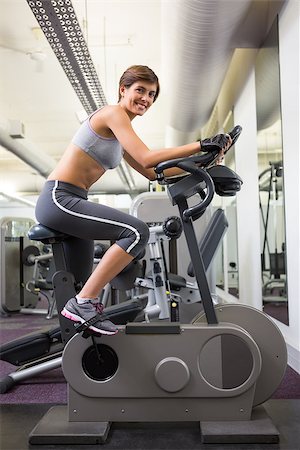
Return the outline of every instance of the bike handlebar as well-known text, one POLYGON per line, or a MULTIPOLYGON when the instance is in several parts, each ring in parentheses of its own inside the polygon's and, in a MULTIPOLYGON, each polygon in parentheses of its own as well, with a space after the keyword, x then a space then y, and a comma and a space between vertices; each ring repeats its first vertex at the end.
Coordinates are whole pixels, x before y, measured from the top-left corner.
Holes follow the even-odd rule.
MULTIPOLYGON (((155 168, 155 171, 157 175, 157 181, 161 184, 167 184, 176 182, 177 179, 182 177, 175 177, 168 180, 164 177, 163 171, 169 168, 178 167, 191 173, 190 170, 185 168, 186 167, 195 167, 195 165, 199 165, 203 167, 207 167, 214 162, 217 157, 220 151, 216 149, 216 150, 211 152, 200 155, 195 155, 187 157, 173 159, 159 163, 155 168), (184 163, 190 163, 190 165, 188 166, 184 163)), ((232 140, 232 144, 229 148, 233 146, 241 133, 242 127, 237 124, 229 133, 232 140)), ((228 149, 225 153, 227 153, 228 149)))
MULTIPOLYGON (((182 180, 189 175, 166 178, 163 172, 168 168, 177 167, 191 175, 196 175, 196 181, 193 181, 194 185, 191 191, 192 195, 198 192, 200 194, 202 201, 195 205, 187 208, 183 211, 182 216, 183 220, 187 221, 191 218, 199 217, 211 202, 215 192, 215 188, 214 183, 211 177, 205 169, 215 161, 220 151, 216 149, 217 150, 201 155, 195 155, 183 158, 178 158, 162 162, 157 165, 155 169, 157 176, 157 181, 161 184, 176 184, 177 181, 182 180), (205 184, 205 191, 202 189, 200 190, 196 188, 203 180, 205 184), (201 192, 205 194, 201 196, 201 192)), ((236 126, 230 131, 229 135, 231 136, 232 142, 230 148, 234 145, 242 130, 242 127, 236 126)), ((188 198, 190 194, 186 194, 188 198)))

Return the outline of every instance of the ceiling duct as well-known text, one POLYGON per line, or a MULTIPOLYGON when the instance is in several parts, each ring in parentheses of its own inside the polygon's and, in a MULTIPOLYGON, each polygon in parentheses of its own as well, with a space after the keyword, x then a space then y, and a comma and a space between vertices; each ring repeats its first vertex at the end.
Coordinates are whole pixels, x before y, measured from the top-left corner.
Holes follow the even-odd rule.
POLYGON ((205 124, 210 115, 219 92, 235 48, 233 44, 237 30, 244 18, 251 4, 249 0, 235 1, 213 0, 209 1, 199 0, 178 1, 176 6, 177 12, 175 31, 170 37, 173 43, 171 47, 170 88, 170 124, 174 129, 184 132, 192 132, 205 124))
POLYGON ((280 70, 279 72, 278 24, 272 27, 262 47, 258 52, 256 60, 255 69, 256 98, 257 114, 257 126, 258 130, 266 129, 271 126, 280 119, 281 115, 280 108, 280 70))
MULTIPOLYGON (((284 4, 284 0, 273 1, 269 0, 177 0, 172 2, 163 2, 163 14, 166 34, 163 50, 164 76, 166 83, 166 88, 169 92, 167 139, 167 145, 176 145, 185 143, 195 135, 199 137, 201 128, 205 126, 211 115, 234 52, 238 48, 260 48, 263 41, 274 19, 284 4)), ((272 111, 273 105, 266 101, 266 108, 272 111)))
POLYGON ((34 149, 30 147, 26 141, 26 145, 22 144, 19 139, 15 139, 10 136, 8 132, 1 128, 0 129, 0 145, 7 150, 14 154, 24 162, 37 171, 37 173, 46 178, 54 168, 56 163, 54 159, 47 155, 43 154, 42 155, 34 149))

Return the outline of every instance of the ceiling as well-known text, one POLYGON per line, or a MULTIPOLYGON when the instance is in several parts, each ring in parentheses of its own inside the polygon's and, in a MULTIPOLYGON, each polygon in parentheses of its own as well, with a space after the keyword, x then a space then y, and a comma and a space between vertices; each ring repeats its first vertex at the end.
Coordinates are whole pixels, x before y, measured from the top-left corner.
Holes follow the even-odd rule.
MULTIPOLYGON (((201 128, 208 121, 235 49, 259 47, 275 14, 282 7, 283 1, 213 0, 72 0, 74 8, 107 101, 112 104, 117 101, 118 81, 124 70, 132 64, 144 64, 150 66, 159 76, 162 88, 160 96, 144 118, 136 118, 132 125, 150 149, 183 143, 199 135, 201 128)), ((22 196, 38 194, 43 184, 46 175, 65 149, 85 113, 84 109, 37 22, 26 0, 0 0, 0 61, 1 65, 0 84, 0 133, 2 137, 0 149, 0 191, 15 193, 22 196), (22 133, 24 137, 11 139, 12 129, 17 134, 22 133)), ((130 184, 126 183, 123 172, 117 169, 106 174, 93 188, 93 192, 112 193, 140 192, 148 189, 148 182, 138 174, 129 173, 130 184)))

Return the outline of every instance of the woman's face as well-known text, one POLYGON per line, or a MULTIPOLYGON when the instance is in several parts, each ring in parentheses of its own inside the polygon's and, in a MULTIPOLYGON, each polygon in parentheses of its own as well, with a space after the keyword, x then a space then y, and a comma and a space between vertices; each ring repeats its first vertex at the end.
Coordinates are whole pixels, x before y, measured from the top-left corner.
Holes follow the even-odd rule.
POLYGON ((125 108, 130 115, 134 117, 137 115, 142 116, 150 107, 153 104, 156 92, 157 87, 155 83, 151 83, 143 81, 136 82, 128 88, 121 86, 120 90, 121 96, 120 105, 125 108))

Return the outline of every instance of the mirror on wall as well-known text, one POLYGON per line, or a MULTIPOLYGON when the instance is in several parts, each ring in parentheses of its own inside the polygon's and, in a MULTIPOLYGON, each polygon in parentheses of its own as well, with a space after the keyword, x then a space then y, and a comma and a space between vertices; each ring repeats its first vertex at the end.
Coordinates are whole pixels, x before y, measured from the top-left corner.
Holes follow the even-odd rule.
POLYGON ((284 190, 284 169, 281 124, 280 79, 278 32, 278 20, 276 18, 263 45, 258 51, 255 68, 256 92, 257 122, 258 137, 259 194, 261 242, 262 294, 263 309, 267 314, 288 325, 288 306, 286 260, 284 190))

